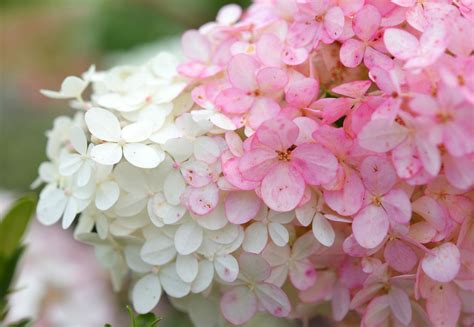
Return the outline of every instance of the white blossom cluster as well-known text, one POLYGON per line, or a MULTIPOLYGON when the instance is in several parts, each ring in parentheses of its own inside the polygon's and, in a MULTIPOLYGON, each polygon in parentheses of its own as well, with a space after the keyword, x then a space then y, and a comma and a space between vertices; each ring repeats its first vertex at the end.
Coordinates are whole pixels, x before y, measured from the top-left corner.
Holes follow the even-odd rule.
POLYGON ((224 130, 211 123, 211 115, 196 112, 186 81, 176 73, 177 62, 170 54, 162 53, 142 66, 120 66, 104 72, 96 72, 93 67, 80 78, 72 76, 65 79, 59 92, 41 91, 48 97, 70 100, 77 112, 73 118, 62 116, 55 120, 53 129, 48 132, 47 154, 49 161, 40 165, 38 180, 33 185, 46 184, 41 193, 37 213, 39 221, 47 226, 62 221, 63 228, 69 228, 77 218, 76 239, 95 246, 97 258, 110 271, 115 289, 119 289, 127 276, 131 275, 135 282, 132 292, 133 303, 137 312, 148 312, 156 306, 163 291, 173 298, 181 298, 193 293, 209 292, 214 279, 228 284, 238 279, 239 267, 235 253, 243 244, 247 250, 266 245, 266 240, 252 235, 252 229, 268 231, 275 242, 284 245, 288 242, 288 231, 281 225, 293 219, 289 215, 267 213, 268 209, 262 205, 260 222, 255 222, 246 237, 242 226, 229 223, 225 213, 224 202, 219 193, 233 187, 222 177, 220 157, 225 147, 224 130), (85 100, 82 95, 89 86, 93 89, 89 100, 85 100))

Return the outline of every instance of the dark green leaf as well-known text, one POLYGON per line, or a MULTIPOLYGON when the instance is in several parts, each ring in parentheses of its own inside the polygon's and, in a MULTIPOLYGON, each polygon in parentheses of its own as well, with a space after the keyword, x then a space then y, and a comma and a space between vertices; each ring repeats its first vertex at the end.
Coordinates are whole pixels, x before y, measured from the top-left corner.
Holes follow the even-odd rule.
POLYGON ((27 195, 16 201, 1 221, 0 224, 0 253, 8 257, 17 249, 20 244, 28 225, 30 219, 35 209, 36 200, 34 195, 27 195))
POLYGON ((18 248, 9 256, 3 255, 5 254, 0 254, 0 321, 6 316, 7 310, 7 295, 9 294, 10 290, 18 263, 25 248, 22 246, 18 248))
POLYGON ((9 324, 8 327, 23 327, 32 326, 32 323, 30 319, 22 319, 22 320, 15 322, 9 324))

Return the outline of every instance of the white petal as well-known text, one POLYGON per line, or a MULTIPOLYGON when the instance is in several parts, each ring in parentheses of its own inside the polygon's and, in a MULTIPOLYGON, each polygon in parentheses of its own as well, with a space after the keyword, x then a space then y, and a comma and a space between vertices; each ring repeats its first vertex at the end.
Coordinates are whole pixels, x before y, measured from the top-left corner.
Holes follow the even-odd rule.
POLYGON ((190 291, 191 287, 189 283, 185 283, 178 277, 175 265, 171 264, 161 269, 160 274, 159 273, 161 283, 164 289, 167 294, 173 297, 180 298, 186 296, 190 291))
POLYGON ((214 263, 215 269, 219 277, 223 280, 227 282, 233 282, 237 277, 239 272, 239 268, 238 263, 234 256, 230 255, 225 255, 223 256, 219 256, 215 258, 214 263))
POLYGON ((136 193, 130 193, 125 195, 120 196, 114 207, 114 212, 121 217, 129 217, 134 216, 138 214, 146 207, 148 202, 148 198, 144 194, 136 193))
POLYGON ((135 310, 139 313, 142 314, 150 312, 158 303, 160 299, 162 291, 159 278, 154 274, 148 274, 141 278, 135 285, 133 289, 132 298, 135 310))
POLYGON ((237 128, 235 124, 228 117, 223 114, 219 113, 215 113, 215 114, 211 116, 210 121, 215 125, 220 128, 224 130, 236 130, 237 128))
POLYGON ((176 255, 176 251, 173 240, 169 238, 164 235, 155 238, 144 243, 140 253, 143 260, 148 263, 154 265, 162 265, 167 263, 171 261, 176 255))
POLYGON ((179 171, 174 170, 167 176, 164 182, 163 188, 166 199, 169 204, 174 205, 179 205, 181 196, 185 192, 186 186, 184 179, 179 171))
POLYGON ((222 228, 227 225, 228 221, 225 215, 225 211, 223 203, 220 203, 214 210, 208 214, 204 216, 197 216, 197 223, 204 228, 208 230, 218 230, 222 228))
POLYGON ((82 93, 87 86, 89 84, 77 76, 68 76, 62 83, 60 91, 58 92, 46 90, 41 90, 41 93, 46 96, 51 98, 66 99, 71 98, 75 98, 82 94, 82 93))
POLYGON ((67 199, 64 194, 64 191, 59 189, 52 189, 43 192, 38 204, 36 212, 38 219, 42 224, 47 225, 52 225, 56 223, 61 217, 65 209, 67 203, 67 199))
POLYGON ((59 163, 59 173, 63 176, 70 176, 77 172, 81 166, 82 164, 82 160, 81 155, 74 153, 65 153, 61 155, 59 163))
POLYGON ((105 143, 94 146, 91 151, 91 158, 95 161, 101 164, 106 165, 112 165, 116 164, 121 160, 122 156, 122 148, 116 143, 105 143))
POLYGON ((176 75, 176 69, 178 62, 176 58, 172 54, 165 52, 160 53, 154 58, 150 62, 153 73, 158 76, 166 79, 170 79, 176 75))
POLYGON ((82 161, 82 164, 77 174, 77 184, 79 187, 83 187, 87 185, 89 182, 92 176, 92 167, 93 163, 89 160, 90 161, 82 161))
POLYGON ((151 140, 156 143, 160 144, 164 144, 168 141, 172 139, 181 137, 183 136, 183 132, 174 124, 170 124, 166 125, 158 131, 154 133, 150 136, 150 140, 151 140))
POLYGON ((90 132, 96 137, 101 140, 112 142, 119 142, 121 135, 121 130, 120 123, 118 119, 114 114, 109 111, 103 109, 97 108, 93 108, 86 111, 85 118, 86 124, 90 132))
POLYGON ((185 138, 176 138, 168 140, 162 147, 167 152, 168 152, 173 159, 179 162, 183 162, 187 160, 193 153, 193 143, 189 140, 185 138))
POLYGON ((175 81, 175 83, 167 85, 163 85, 159 87, 153 97, 153 101, 154 101, 159 104, 165 103, 169 103, 170 102, 180 95, 181 92, 186 88, 187 84, 188 83, 181 82, 183 83, 176 83, 175 81))
POLYGON ((321 244, 327 247, 331 247, 334 243, 335 239, 335 233, 329 221, 321 214, 317 213, 313 219, 312 230, 315 237, 321 244))
POLYGON ((69 132, 69 138, 72 145, 75 150, 80 154, 85 155, 87 151, 87 140, 84 132, 83 129, 78 126, 74 125, 69 132))
POLYGON ((78 204, 76 200, 73 198, 69 198, 64 213, 62 224, 63 229, 66 229, 70 227, 76 216, 79 212, 78 204))
POLYGON ((179 206, 173 206, 167 203, 166 200, 162 194, 156 194, 153 199, 153 200, 148 203, 152 207, 148 209, 151 210, 150 217, 153 223, 159 227, 163 224, 174 224, 182 218, 186 212, 186 208, 179 206), (159 223, 155 222, 157 216, 159 221, 159 223))
POLYGON ((151 270, 152 266, 143 261, 143 260, 140 255, 140 246, 138 245, 129 245, 125 248, 124 252, 126 261, 129 268, 136 272, 143 273, 149 272, 151 270))
POLYGON ((107 181, 98 185, 96 192, 95 203, 96 207, 100 210, 104 211, 109 209, 116 203, 118 199, 120 194, 120 190, 116 182, 112 181, 107 181))
POLYGON ((175 235, 175 245, 176 249, 180 254, 184 255, 188 255, 194 252, 199 248, 202 243, 203 239, 203 231, 201 227, 194 222, 195 221, 190 220, 179 227, 175 235))
POLYGON ((289 233, 287 229, 281 224, 277 223, 270 223, 268 226, 268 230, 270 237, 272 240, 276 245, 281 247, 287 244, 289 240, 289 233))
POLYGON ((133 143, 131 144, 126 144, 123 149, 124 157, 133 165, 140 168, 154 168, 158 166, 165 158, 164 152, 158 149, 151 146, 139 143, 133 143))
POLYGON ((214 268, 211 262, 207 260, 201 260, 203 261, 199 262, 198 273, 194 281, 193 280, 191 291, 194 293, 198 293, 202 292, 208 288, 211 284, 212 281, 214 277, 214 268))
POLYGON ((121 136, 122 136, 123 140, 130 143, 142 142, 146 140, 151 134, 152 130, 152 126, 150 123, 146 122, 138 122, 126 126, 123 128, 121 136))
POLYGON ((196 277, 198 273, 198 262, 195 256, 189 255, 184 256, 178 254, 176 262, 176 268, 178 276, 185 282, 189 283, 193 282, 196 277))
POLYGON ((227 224, 226 226, 221 229, 214 231, 206 231, 206 234, 207 238, 219 244, 229 244, 233 242, 238 238, 242 228, 241 226, 232 224, 227 224))
POLYGON ((194 143, 194 154, 197 160, 199 160, 211 164, 215 162, 219 158, 220 154, 220 150, 218 145, 216 141, 210 137, 203 136, 196 139, 194 143))
POLYGON ((257 254, 262 252, 266 245, 268 240, 268 234, 267 229, 265 225, 259 222, 256 222, 247 227, 245 231, 245 237, 242 246, 246 252, 255 253, 257 254))

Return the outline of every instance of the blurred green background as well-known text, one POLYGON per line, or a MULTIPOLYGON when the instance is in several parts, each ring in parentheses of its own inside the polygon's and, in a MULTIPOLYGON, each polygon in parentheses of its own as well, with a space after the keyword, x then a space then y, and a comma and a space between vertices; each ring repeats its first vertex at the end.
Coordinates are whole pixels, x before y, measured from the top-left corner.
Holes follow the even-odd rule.
POLYGON ((238 3, 243 6, 247 6, 250 0, 34 0, 0 0, 0 189, 16 191, 25 191, 36 177, 38 164, 45 159, 45 131, 51 127, 54 117, 60 114, 72 115, 73 111, 68 109, 67 101, 56 101, 45 98, 39 94, 39 89, 43 88, 56 90, 66 75, 79 75, 92 64, 96 64, 98 69, 106 69, 119 53, 127 53, 141 47, 174 37, 178 37, 184 30, 197 27, 206 22, 213 20, 219 8, 228 3, 238 3))

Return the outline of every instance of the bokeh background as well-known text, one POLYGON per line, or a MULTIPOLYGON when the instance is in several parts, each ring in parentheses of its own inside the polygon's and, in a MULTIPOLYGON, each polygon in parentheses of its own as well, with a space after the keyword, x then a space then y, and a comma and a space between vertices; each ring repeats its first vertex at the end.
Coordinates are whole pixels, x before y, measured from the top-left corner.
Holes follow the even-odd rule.
MULTIPOLYGON (((37 166, 45 160, 46 130, 51 128, 54 117, 63 114, 73 115, 66 101, 53 101, 40 95, 39 88, 57 90, 66 75, 79 75, 93 64, 99 69, 106 69, 122 60, 133 61, 150 55, 153 50, 163 44, 176 44, 176 39, 185 29, 194 28, 214 19, 219 8, 228 3, 237 3, 246 7, 250 0, 15 0, 0 0, 0 203, 0 208, 17 195, 29 190, 30 185, 37 175, 37 166)), ((60 307, 72 295, 60 293, 57 288, 47 286, 45 280, 60 269, 62 263, 80 275, 84 273, 98 269, 94 260, 84 260, 78 266, 77 257, 92 257, 91 249, 75 244, 66 244, 60 242, 74 242, 71 235, 63 235, 71 232, 58 229, 46 230, 34 223, 26 240, 31 241, 30 249, 24 259, 24 271, 20 272, 20 281, 26 280, 26 290, 36 289, 36 293, 25 293, 28 299, 38 295, 38 302, 30 301, 28 305, 39 310, 56 310, 55 314, 65 314, 60 307), (59 255, 42 244, 52 237, 56 237, 58 246, 71 252, 59 255), (50 258, 48 270, 42 270, 50 258), (58 265, 53 256, 61 260, 58 265), (40 297, 38 287, 43 291, 40 297)), ((120 294, 112 301, 104 290, 97 292, 97 299, 117 306, 103 315, 115 315, 115 327, 128 325, 121 315, 125 314, 126 294, 120 294)), ((167 311, 163 304, 161 313, 164 319, 159 327, 176 326, 190 326, 186 316, 173 311, 167 311)), ((25 307, 21 296, 13 306, 23 305, 26 312, 31 309, 25 307)), ((44 324, 38 322, 37 326, 49 326, 48 317, 44 317, 44 324)), ((71 322, 62 326, 88 326, 71 322)), ((63 275, 66 287, 76 287, 68 284, 68 278, 63 275)), ((99 283, 108 283, 101 280, 103 276, 98 272, 99 283)), ((78 316, 88 312, 77 312, 78 316)))

